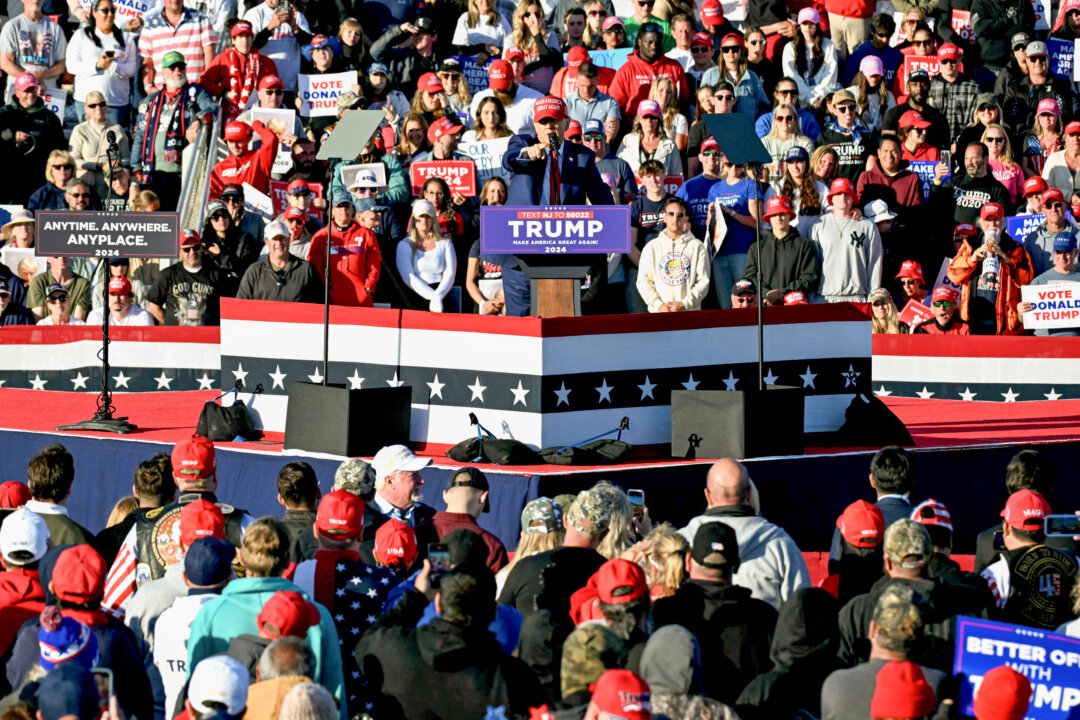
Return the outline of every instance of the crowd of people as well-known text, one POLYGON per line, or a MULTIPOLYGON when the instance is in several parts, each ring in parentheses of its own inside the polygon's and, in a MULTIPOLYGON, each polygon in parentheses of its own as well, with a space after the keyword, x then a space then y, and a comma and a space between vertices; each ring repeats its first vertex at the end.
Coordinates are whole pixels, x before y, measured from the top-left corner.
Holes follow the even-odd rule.
MULTIPOLYGON (((446 472, 440 512, 420 499, 431 461, 400 445, 384 447, 370 461, 343 461, 325 495, 311 465, 291 461, 278 472, 275 489, 283 516, 255 518, 222 500, 250 493, 220 480, 214 445, 193 435, 137 466, 130 495, 119 500, 101 531, 76 523, 67 504, 77 479, 73 457, 61 444, 45 447, 28 462, 27 481, 0 484, 0 591, 2 720, 107 720, 177 718, 181 720, 522 719, 537 720, 878 719, 958 718, 961 678, 952 676, 957 615, 988 618, 1080 638, 1077 538, 1045 535, 1055 470, 1036 450, 1019 451, 1006 468, 1002 511, 977 538, 973 572, 952 559, 954 521, 945 505, 919 491, 914 458, 898 446, 883 447, 871 460, 869 484, 877 501, 854 500, 836 520, 827 576, 812 585, 806 559, 790 535, 762 514, 768 503, 739 462, 720 459, 707 470, 704 510, 681 528, 656 517, 607 480, 573 494, 532 499, 520 512, 520 536, 512 552, 477 522, 485 512, 515 512, 493 502, 488 477, 474 466, 446 472)), ((1033 664, 1014 670, 1002 661, 975 690, 976 720, 1022 720, 1040 672, 1033 664)))
MULTIPOLYGON (((655 312, 840 301, 870 302, 875 333, 1024 334, 1023 285, 1075 281, 1080 145, 1080 86, 1055 65, 1046 39, 1071 41, 1080 34, 1080 10, 1062 2, 1051 32, 1037 32, 1029 2, 976 0, 971 6, 829 0, 824 6, 748 0, 742 20, 731 22, 720 1, 636 0, 474 0, 330 2, 161 0, 139 14, 110 0, 52 5, 57 0, 25 0, 0 30, 0 61, 10 103, 0 111, 0 157, 21 171, 0 176, 0 202, 26 207, 3 227, 3 241, 15 249, 32 245, 35 210, 174 210, 180 193, 183 151, 220 111, 227 157, 211 169, 204 227, 187 229, 176 260, 117 259, 95 275, 96 261, 52 258, 1 266, 0 324, 79 324, 99 307, 117 324, 214 324, 221 296, 314 303, 328 274, 334 304, 519 315, 530 312, 529 285, 515 256, 483 252, 479 240, 482 205, 622 204, 631 206, 631 252, 593 257, 582 285, 582 313, 655 312), (346 114, 359 108, 383 112, 381 125, 355 161, 364 169, 346 176, 315 156, 346 114), (751 124, 772 159, 767 165, 733 165, 704 119, 711 114, 740 114, 751 124), (336 99, 336 114, 306 116, 303 83, 345 71, 356 78, 336 99), (413 188, 412 163, 462 160, 476 169, 475 197, 435 175, 413 188), (285 204, 267 215, 250 190, 269 196, 274 180, 284 183, 285 204), (73 100, 62 122, 42 99, 60 85, 73 100), (1005 218, 1034 215, 1020 238, 1011 236, 1005 218), (258 111, 293 111, 291 122, 258 111)), ((1076 334, 1069 328, 1037 333, 1076 334)))

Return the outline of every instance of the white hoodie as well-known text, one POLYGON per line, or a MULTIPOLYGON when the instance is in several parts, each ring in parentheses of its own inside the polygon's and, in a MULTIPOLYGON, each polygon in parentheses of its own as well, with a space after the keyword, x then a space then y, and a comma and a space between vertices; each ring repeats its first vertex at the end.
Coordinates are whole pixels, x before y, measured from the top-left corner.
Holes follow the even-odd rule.
POLYGON ((688 231, 673 241, 665 229, 645 246, 641 253, 636 288, 651 312, 657 312, 663 303, 681 301, 687 310, 698 310, 710 287, 711 262, 705 244, 688 231))
POLYGON ((730 526, 735 532, 739 550, 740 566, 733 577, 732 584, 750 589, 753 597, 766 602, 778 609, 785 600, 798 590, 812 586, 810 574, 802 553, 784 529, 751 512, 749 507, 743 513, 737 508, 716 508, 713 512, 695 517, 679 532, 692 545, 697 528, 704 523, 721 521, 730 526))

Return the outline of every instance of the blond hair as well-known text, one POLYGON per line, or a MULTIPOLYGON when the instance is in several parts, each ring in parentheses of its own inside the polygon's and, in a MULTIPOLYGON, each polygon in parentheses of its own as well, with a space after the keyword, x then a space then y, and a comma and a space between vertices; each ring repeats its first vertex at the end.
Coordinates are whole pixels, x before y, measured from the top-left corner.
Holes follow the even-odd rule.
POLYGON ((516 7, 512 20, 512 31, 511 35, 514 45, 520 48, 527 53, 527 39, 525 34, 529 31, 525 24, 524 18, 528 8, 534 6, 539 8, 541 17, 539 19, 540 31, 537 42, 547 44, 549 30, 546 24, 543 5, 537 0, 524 0, 516 7))
POLYGON ((53 175, 53 165, 59 161, 65 164, 71 165, 74 171, 74 161, 72 155, 67 150, 55 149, 50 152, 46 162, 45 173, 45 178, 49 184, 54 184, 53 175))
POLYGON ((245 569, 247 577, 276 577, 281 575, 289 563, 290 539, 285 526, 278 520, 270 515, 255 521, 248 527, 243 536, 241 552, 241 563, 245 569))
POLYGON ((897 308, 890 296, 885 299, 886 314, 886 318, 881 320, 871 312, 872 324, 872 334, 899 334, 901 331, 897 308))
POLYGON ((648 544, 646 572, 650 587, 660 587, 663 598, 673 595, 686 578, 686 569, 685 560, 690 550, 689 542, 669 523, 665 522, 654 528, 645 539, 648 544))
POLYGON ((561 528, 555 532, 533 533, 521 533, 513 560, 498 573, 508 578, 509 573, 516 564, 524 558, 561 547, 565 537, 565 529, 561 528))
POLYGON ((1002 133, 1004 140, 999 161, 1003 165, 1007 168, 1011 169, 1017 165, 1014 159, 1008 132, 1005 129, 1000 123, 991 123, 984 131, 980 139, 981 142, 989 148, 985 134, 991 130, 996 130, 1002 133))
POLYGON ((160 207, 160 200, 156 193, 150 190, 140 190, 131 201, 131 207, 134 212, 150 212, 149 208, 156 204, 160 207))
POLYGON ((600 0, 590 0, 584 4, 583 8, 586 14, 586 22, 582 40, 586 48, 593 49, 598 42, 598 38, 594 37, 588 19, 588 13, 591 8, 604 9, 600 0))
POLYGON ((114 506, 107 520, 106 527, 112 527, 120 523, 132 512, 139 508, 139 499, 134 495, 121 498, 114 506))
POLYGON ((660 86, 664 84, 668 85, 670 90, 666 105, 661 104, 662 116, 662 120, 665 130, 669 136, 674 137, 674 125, 675 119, 679 114, 679 109, 676 95, 674 85, 670 77, 664 76, 657 76, 652 82, 649 92, 648 98, 655 101, 660 105, 660 86))
POLYGON ((634 540, 632 529, 633 518, 633 508, 625 492, 617 486, 607 481, 601 481, 594 486, 593 490, 601 493, 611 506, 611 513, 608 532, 604 536, 596 550, 607 559, 611 559, 619 557, 633 544, 634 540))
MULTIPOLYGON (((476 28, 479 23, 480 15, 476 0, 469 0, 468 4, 466 24, 468 28, 476 28)), ((486 15, 489 25, 496 27, 498 26, 500 17, 496 8, 496 4, 492 1, 491 10, 486 15)))

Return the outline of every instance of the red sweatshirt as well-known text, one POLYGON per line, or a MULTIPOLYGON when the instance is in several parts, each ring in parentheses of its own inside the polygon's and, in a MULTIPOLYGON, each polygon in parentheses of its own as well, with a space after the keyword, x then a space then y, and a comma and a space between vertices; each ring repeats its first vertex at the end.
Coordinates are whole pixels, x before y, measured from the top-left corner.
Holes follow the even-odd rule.
POLYGON ((264 126, 261 121, 257 120, 252 125, 253 130, 260 136, 261 144, 259 150, 249 151, 238 157, 230 154, 227 158, 216 164, 211 172, 209 200, 218 199, 225 185, 246 183, 269 196, 271 173, 278 148, 278 141, 276 135, 264 126))
POLYGON ((22 567, 12 566, 9 570, 0 573, 0 654, 6 653, 14 641, 23 622, 39 615, 44 607, 45 594, 40 582, 37 570, 28 570, 22 567))
POLYGON ((636 51, 630 54, 625 64, 618 69, 610 87, 610 94, 624 111, 626 120, 631 123, 636 116, 638 105, 641 101, 647 99, 650 87, 655 77, 666 76, 672 80, 680 105, 685 105, 688 99, 688 85, 683 68, 678 62, 662 55, 651 63, 644 62, 636 51))
POLYGON ((381 255, 376 237, 372 231, 355 223, 343 231, 332 222, 328 226, 321 229, 313 236, 309 249, 308 259, 320 276, 324 275, 328 230, 333 227, 331 255, 335 257, 330 266, 330 302, 335 305, 371 307, 373 303, 372 294, 379 278, 381 265, 381 255))

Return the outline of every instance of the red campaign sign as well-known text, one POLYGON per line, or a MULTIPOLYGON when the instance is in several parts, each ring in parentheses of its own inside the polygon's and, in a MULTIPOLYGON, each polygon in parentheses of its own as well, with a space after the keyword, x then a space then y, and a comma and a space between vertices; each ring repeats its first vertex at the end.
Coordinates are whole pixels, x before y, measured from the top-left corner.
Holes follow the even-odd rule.
POLYGON ((477 195, 475 162, 470 161, 443 160, 438 161, 412 162, 410 166, 412 193, 414 197, 419 196, 421 188, 426 180, 432 177, 440 177, 446 182, 452 194, 456 193, 466 197, 473 197, 477 195))
MULTIPOLYGON (((683 175, 666 175, 664 181, 664 188, 667 193, 674 194, 685 181, 683 175)), ((639 188, 644 187, 640 177, 635 174, 635 180, 639 188)))
POLYGON ((976 34, 971 23, 971 14, 969 10, 952 9, 951 14, 951 29, 962 39, 969 42, 973 42, 976 38, 976 34))
POLYGON ((911 71, 915 69, 923 69, 927 71, 931 77, 938 75, 940 71, 939 63, 937 56, 925 56, 905 55, 904 59, 902 72, 899 76, 899 95, 905 97, 908 95, 907 88, 907 78, 911 71))
MULTIPOLYGON (((288 182, 279 180, 270 180, 270 196, 272 201, 275 217, 281 215, 287 207, 287 190, 288 182)), ((321 184, 313 183, 309 183, 309 187, 312 191, 315 198, 321 198, 323 195, 323 189, 321 184)), ((322 222, 322 213, 313 207, 310 207, 308 211, 308 217, 317 221, 322 222)))
POLYGON ((900 321, 905 323, 913 330, 915 326, 933 318, 933 313, 931 309, 923 304, 912 299, 905 306, 899 316, 900 321))

